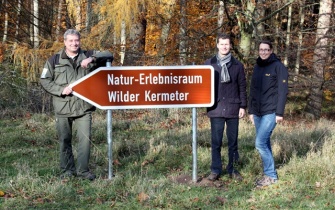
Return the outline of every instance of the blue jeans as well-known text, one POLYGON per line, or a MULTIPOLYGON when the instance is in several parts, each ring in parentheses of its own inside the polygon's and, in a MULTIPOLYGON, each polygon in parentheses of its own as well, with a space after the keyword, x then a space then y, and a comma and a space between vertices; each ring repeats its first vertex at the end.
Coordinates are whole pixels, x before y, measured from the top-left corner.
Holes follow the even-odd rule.
POLYGON ((256 138, 255 145, 261 157, 263 164, 263 173, 268 176, 274 179, 278 179, 277 173, 275 169, 275 165, 273 156, 272 151, 270 139, 272 132, 274 129, 276 125, 276 117, 275 113, 271 113, 273 114, 262 115, 264 116, 258 116, 254 115, 254 121, 256 129, 256 138))
POLYGON ((228 143, 228 163, 226 167, 227 172, 230 174, 234 172, 233 164, 239 159, 238 146, 238 134, 239 118, 230 118, 216 117, 214 118, 210 118, 211 126, 211 152, 212 158, 211 169, 211 173, 222 174, 222 168, 221 151, 223 136, 224 129, 227 124, 226 132, 228 143))

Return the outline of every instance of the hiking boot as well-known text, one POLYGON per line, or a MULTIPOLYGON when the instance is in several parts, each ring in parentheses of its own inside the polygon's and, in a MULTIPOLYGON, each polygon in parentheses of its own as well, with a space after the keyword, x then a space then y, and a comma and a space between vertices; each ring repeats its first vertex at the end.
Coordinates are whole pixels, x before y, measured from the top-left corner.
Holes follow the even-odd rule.
POLYGON ((242 181, 243 179, 242 175, 237 171, 236 170, 231 173, 229 175, 230 178, 235 180, 238 181, 242 181))
POLYGON ((273 184, 275 184, 277 181, 277 179, 274 179, 268 176, 264 175, 260 180, 256 181, 257 188, 258 187, 262 187, 267 186, 273 184))
POLYGON ((213 181, 218 180, 220 176, 220 175, 215 173, 211 173, 207 178, 208 180, 213 181))
POLYGON ((60 177, 62 180, 67 179, 69 179, 75 176, 76 174, 72 171, 68 171, 70 170, 66 171, 60 175, 60 177))
POLYGON ((77 175, 78 177, 83 179, 87 179, 91 181, 93 181, 96 177, 96 175, 90 172, 86 172, 78 174, 77 175))

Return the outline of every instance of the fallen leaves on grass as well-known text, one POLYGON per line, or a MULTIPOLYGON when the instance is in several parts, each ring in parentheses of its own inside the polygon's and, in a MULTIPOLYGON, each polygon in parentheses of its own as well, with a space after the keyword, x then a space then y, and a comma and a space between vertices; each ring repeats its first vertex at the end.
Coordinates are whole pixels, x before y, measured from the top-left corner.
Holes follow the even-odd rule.
POLYGON ((142 192, 138 194, 137 199, 138 201, 142 203, 146 201, 150 198, 149 195, 145 194, 147 193, 142 192))
POLYGON ((320 188, 321 187, 321 183, 320 182, 316 182, 315 185, 316 188, 320 188))

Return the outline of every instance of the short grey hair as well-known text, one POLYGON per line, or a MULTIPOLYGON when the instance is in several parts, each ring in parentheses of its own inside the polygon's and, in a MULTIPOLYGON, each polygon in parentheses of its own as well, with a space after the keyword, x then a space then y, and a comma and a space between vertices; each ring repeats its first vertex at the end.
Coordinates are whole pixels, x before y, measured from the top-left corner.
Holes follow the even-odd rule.
POLYGON ((67 36, 70 35, 77 35, 80 40, 80 34, 77 30, 73 29, 68 29, 64 34, 64 40, 66 40, 67 36))

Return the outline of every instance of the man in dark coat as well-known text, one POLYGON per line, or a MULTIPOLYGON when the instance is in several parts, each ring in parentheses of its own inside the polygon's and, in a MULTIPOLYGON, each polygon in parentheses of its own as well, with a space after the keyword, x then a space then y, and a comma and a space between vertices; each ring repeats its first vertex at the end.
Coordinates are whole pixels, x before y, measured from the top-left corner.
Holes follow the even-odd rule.
POLYGON ((234 164, 238 161, 239 157, 238 148, 238 136, 239 118, 243 118, 245 115, 245 110, 247 106, 246 79, 243 65, 236 59, 232 56, 230 51, 231 47, 231 41, 229 36, 225 34, 219 34, 217 38, 217 45, 218 53, 213 57, 205 61, 205 65, 212 65, 215 70, 215 101, 213 106, 207 109, 207 114, 210 119, 211 127, 211 155, 212 159, 211 168, 211 173, 207 178, 212 181, 217 180, 222 174, 222 168, 221 151, 224 128, 227 126, 226 130, 226 134, 228 142, 228 162, 226 169, 230 177, 238 180, 242 180, 242 177, 238 171, 234 168, 234 164))

